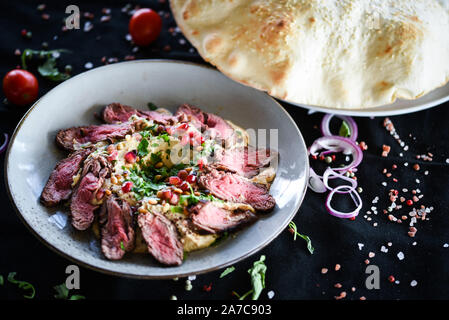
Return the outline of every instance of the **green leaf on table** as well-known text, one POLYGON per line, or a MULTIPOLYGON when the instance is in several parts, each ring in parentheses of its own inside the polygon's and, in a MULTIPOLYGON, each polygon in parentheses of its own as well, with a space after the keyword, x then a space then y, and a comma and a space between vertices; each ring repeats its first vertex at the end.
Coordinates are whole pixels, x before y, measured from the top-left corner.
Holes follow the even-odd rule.
POLYGON ((346 122, 347 121, 343 121, 339 130, 339 136, 345 137, 349 137, 351 134, 350 128, 346 122))
POLYGON ((58 82, 61 81, 67 80, 70 76, 66 73, 62 73, 57 69, 56 64, 56 59, 54 58, 48 58, 44 64, 39 66, 38 68, 38 72, 45 78, 49 80, 58 82))
POLYGON ((68 299, 69 295, 69 290, 66 286, 65 283, 62 284, 54 286, 54 290, 55 289, 57 293, 53 296, 57 299, 61 299, 65 300, 68 299))
POLYGON ((251 269, 247 270, 251 277, 251 283, 253 288, 252 291, 252 300, 257 300, 259 297, 262 291, 265 287, 265 275, 267 268, 267 267, 264 262, 266 257, 263 254, 258 261, 254 262, 253 266, 251 269))
POLYGON ((220 278, 222 278, 231 273, 236 269, 234 268, 236 267, 232 266, 227 268, 221 273, 220 278))
POLYGON ((0 275, 0 285, 2 286, 4 283, 4 279, 2 275, 0 275))
POLYGON ((289 228, 292 233, 293 233, 294 237, 294 241, 296 241, 296 237, 298 236, 305 240, 307 243, 307 247, 310 253, 312 254, 314 253, 314 249, 312 245, 311 240, 308 236, 301 234, 297 231, 297 227, 295 223, 292 220, 289 224, 289 228))
POLYGON ((33 285, 28 282, 24 281, 16 280, 15 277, 17 273, 15 272, 10 272, 8 275, 7 279, 10 283, 19 285, 17 287, 26 291, 30 291, 30 294, 22 296, 25 298, 28 299, 33 299, 35 295, 35 289, 33 285))

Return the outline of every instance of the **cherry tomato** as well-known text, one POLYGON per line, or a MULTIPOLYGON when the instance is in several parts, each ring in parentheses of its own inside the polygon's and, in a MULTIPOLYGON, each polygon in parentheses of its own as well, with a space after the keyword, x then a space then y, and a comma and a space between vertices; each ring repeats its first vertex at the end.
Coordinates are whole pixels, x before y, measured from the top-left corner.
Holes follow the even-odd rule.
POLYGON ((156 40, 160 33, 162 28, 162 21, 159 15, 155 11, 148 8, 143 8, 136 11, 131 18, 129 24, 129 32, 135 44, 141 46, 147 46, 156 40))
POLYGON ((27 105, 35 101, 38 95, 38 82, 35 76, 31 73, 25 70, 19 69, 14 69, 7 73, 3 79, 3 90, 6 97, 11 103, 21 106, 27 105))

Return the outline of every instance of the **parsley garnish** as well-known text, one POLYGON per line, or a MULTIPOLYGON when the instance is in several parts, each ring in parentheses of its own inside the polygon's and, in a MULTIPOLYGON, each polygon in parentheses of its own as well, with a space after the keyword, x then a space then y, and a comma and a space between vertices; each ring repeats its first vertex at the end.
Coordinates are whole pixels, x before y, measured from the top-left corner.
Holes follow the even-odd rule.
POLYGON ((120 244, 120 248, 124 251, 126 251, 124 245, 123 241, 121 241, 120 244))
POLYGON ((184 213, 184 208, 181 206, 172 206, 170 209, 172 213, 184 213))
POLYGON ((314 249, 312 246, 311 240, 308 236, 304 235, 301 234, 297 232, 297 227, 296 225, 292 220, 289 224, 289 228, 293 233, 294 237, 294 241, 296 241, 296 237, 298 236, 305 240, 307 243, 307 247, 310 253, 313 254, 314 250, 314 249))
POLYGON ((139 144, 137 149, 137 153, 139 157, 143 157, 147 155, 149 151, 148 150, 149 142, 146 137, 145 138, 142 134, 142 139, 139 144))
POLYGON ((19 285, 18 286, 18 288, 28 291, 27 290, 31 291, 30 292, 30 294, 22 296, 25 298, 28 299, 33 299, 35 295, 35 289, 33 285, 28 282, 24 281, 20 281, 15 279, 16 272, 10 272, 8 275, 7 279, 10 283, 19 285))
POLYGON ((134 192, 136 200, 140 200, 145 196, 149 197, 154 195, 155 191, 159 191, 165 187, 165 183, 156 183, 152 182, 152 175, 148 176, 145 172, 138 169, 136 165, 133 168, 129 170, 128 181, 133 181, 133 186, 132 191, 134 192))

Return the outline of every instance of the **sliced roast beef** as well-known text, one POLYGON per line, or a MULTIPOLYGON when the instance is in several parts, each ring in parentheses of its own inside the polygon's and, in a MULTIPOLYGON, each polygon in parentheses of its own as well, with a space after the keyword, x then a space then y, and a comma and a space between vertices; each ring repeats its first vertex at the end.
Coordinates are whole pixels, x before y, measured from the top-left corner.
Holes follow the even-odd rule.
POLYGON ((215 196, 223 200, 246 203, 250 205, 258 211, 265 212, 271 211, 275 205, 275 200, 268 192, 265 186, 253 183, 243 177, 233 173, 221 171, 214 169, 212 169, 207 172, 201 174, 199 178, 199 183, 201 187, 210 191, 215 196))
POLYGON ((206 119, 207 130, 209 131, 209 135, 214 138, 218 137, 223 140, 227 140, 227 139, 231 138, 234 133, 234 129, 222 118, 214 114, 208 113, 207 114, 207 121, 206 119))
POLYGON ((111 169, 110 165, 106 158, 100 155, 95 155, 86 160, 81 176, 81 180, 74 192, 72 196, 70 210, 71 208, 72 225, 79 230, 85 230, 90 226, 94 218, 94 212, 99 206, 91 203, 96 193, 103 184, 104 180, 110 175, 111 169))
POLYGON ((198 228, 211 233, 221 232, 239 228, 249 223, 254 222, 258 217, 250 211, 237 210, 233 211, 227 210, 218 206, 213 202, 200 202, 189 210, 191 214, 190 217, 194 225, 198 228))
POLYGON ((148 246, 148 250, 156 260, 165 265, 181 265, 183 258, 183 247, 179 239, 178 233, 174 224, 167 218, 163 215, 157 212, 153 213, 139 214, 138 219, 138 224, 141 229, 143 237, 148 246))
POLYGON ((104 107, 101 113, 100 118, 105 122, 110 124, 114 124, 122 122, 127 122, 132 115, 136 115, 140 117, 144 118, 148 120, 152 120, 156 123, 165 125, 172 124, 177 122, 176 117, 171 115, 155 111, 146 111, 135 109, 129 106, 123 105, 119 103, 113 103, 104 107))
POLYGON ((245 148, 226 149, 222 150, 222 152, 215 154, 215 158, 212 166, 218 169, 230 171, 251 179, 260 172, 260 169, 269 165, 271 160, 278 155, 277 153, 268 149, 256 149, 252 147, 243 147, 245 148))
POLYGON ((51 174, 42 192, 40 199, 43 204, 48 207, 51 207, 56 205, 62 201, 69 199, 72 193, 73 176, 75 176, 80 169, 83 161, 93 151, 89 149, 80 149, 59 162, 51 174))
POLYGON ((134 132, 134 127, 132 122, 129 122, 121 124, 110 124, 76 127, 60 130, 56 136, 56 143, 64 149, 72 151, 77 144, 94 143, 111 139, 124 138, 126 135, 134 132))
POLYGON ((188 104, 182 104, 177 110, 175 114, 175 116, 184 121, 185 122, 189 121, 197 128, 203 130, 206 128, 205 124, 207 119, 206 118, 206 114, 200 109, 196 107, 192 106, 188 104))
POLYGON ((205 112, 198 108, 187 104, 184 104, 180 106, 174 116, 178 116, 181 120, 181 116, 185 116, 193 125, 202 131, 205 131, 207 136, 213 138, 218 138, 223 140, 227 140, 233 135, 234 131, 232 127, 222 118, 214 114, 205 112))
POLYGON ((104 203, 102 207, 102 215, 101 220, 106 220, 107 221, 102 227, 101 233, 102 237, 101 242, 101 247, 102 251, 106 257, 111 260, 118 260, 122 258, 126 252, 133 251, 135 244, 135 232, 133 226, 133 219, 131 207, 129 205, 126 201, 121 201, 115 196, 110 196, 104 203))

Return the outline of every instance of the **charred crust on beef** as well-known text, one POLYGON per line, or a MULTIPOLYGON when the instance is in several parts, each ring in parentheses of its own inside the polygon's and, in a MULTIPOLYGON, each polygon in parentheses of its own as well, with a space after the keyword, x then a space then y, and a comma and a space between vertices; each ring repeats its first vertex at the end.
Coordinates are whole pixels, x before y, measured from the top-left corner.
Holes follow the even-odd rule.
POLYGON ((173 223, 163 215, 157 212, 151 213, 139 214, 138 219, 138 224, 141 229, 143 238, 147 244, 149 253, 159 262, 165 265, 173 266, 180 265, 183 260, 183 247, 179 239, 178 231, 173 223))
POLYGON ((100 223, 102 223, 101 236, 101 248, 104 255, 111 260, 118 260, 122 258, 126 252, 133 251, 135 244, 135 231, 133 227, 133 217, 131 208, 127 202, 119 200, 115 195, 111 195, 102 205, 100 223))
POLYGON ((103 184, 105 179, 110 176, 111 167, 108 161, 102 155, 94 155, 86 160, 84 166, 79 183, 76 188, 72 196, 70 208, 71 212, 72 224, 77 230, 85 230, 90 226, 94 219, 94 213, 97 208, 98 210, 98 205, 91 204, 96 193, 103 184))
POLYGON ((62 201, 68 200, 72 193, 73 176, 75 176, 80 169, 83 162, 92 151, 91 149, 80 149, 59 162, 55 167, 50 176, 44 188, 40 197, 41 203, 47 207, 51 207, 55 206, 62 201))
POLYGON ((257 220, 257 216, 249 211, 235 210, 233 211, 218 207, 212 202, 201 202, 189 209, 191 221, 195 227, 210 233, 215 233, 234 230, 238 229, 257 220))
POLYGON ((95 143, 102 141, 113 139, 124 138, 128 134, 133 133, 135 128, 132 122, 126 122, 128 123, 116 124, 109 124, 75 127, 59 130, 56 136, 56 144, 63 149, 71 151, 75 150, 76 144, 95 143))

